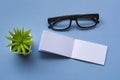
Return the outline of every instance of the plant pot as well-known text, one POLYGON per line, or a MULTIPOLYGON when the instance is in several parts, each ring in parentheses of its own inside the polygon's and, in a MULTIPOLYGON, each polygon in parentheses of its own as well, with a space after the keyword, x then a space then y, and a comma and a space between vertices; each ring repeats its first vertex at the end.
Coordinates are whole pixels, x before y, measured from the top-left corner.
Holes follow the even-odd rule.
POLYGON ((31 30, 24 31, 24 27, 23 29, 14 28, 14 32, 10 32, 9 30, 10 36, 7 36, 5 37, 12 42, 9 44, 8 43, 8 47, 10 47, 10 51, 14 53, 21 54, 23 54, 25 56, 29 54, 30 54, 31 50, 32 52, 31 47, 33 43, 32 37, 30 33, 31 30))
MULTIPOLYGON (((10 52, 22 55, 24 55, 21 51, 20 53, 14 52, 12 51, 12 47, 10 47, 10 52)), ((30 54, 32 52, 27 52, 26 55, 30 54)), ((30 48, 31 50, 31 45, 30 48)))

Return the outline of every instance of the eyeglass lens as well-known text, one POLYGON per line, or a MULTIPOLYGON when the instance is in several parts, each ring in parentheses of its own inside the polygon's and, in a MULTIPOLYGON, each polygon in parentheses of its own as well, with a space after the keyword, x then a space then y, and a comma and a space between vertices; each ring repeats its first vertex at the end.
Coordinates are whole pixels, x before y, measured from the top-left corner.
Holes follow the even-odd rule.
POLYGON ((65 29, 68 28, 70 24, 70 20, 63 20, 58 22, 57 22, 53 25, 53 29, 59 29, 57 30, 61 29, 65 29))
POLYGON ((78 26, 84 27, 88 28, 86 27, 94 26, 95 24, 95 22, 93 20, 89 19, 84 19, 78 18, 77 20, 78 26))

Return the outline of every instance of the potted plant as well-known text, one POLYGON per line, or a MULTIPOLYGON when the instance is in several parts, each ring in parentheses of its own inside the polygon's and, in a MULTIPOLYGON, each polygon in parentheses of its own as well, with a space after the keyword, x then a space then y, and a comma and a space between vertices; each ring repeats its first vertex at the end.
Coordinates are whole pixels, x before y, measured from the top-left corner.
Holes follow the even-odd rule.
POLYGON ((8 47, 10 47, 10 49, 13 53, 14 52, 18 54, 21 54, 25 56, 29 54, 32 50, 31 51, 31 47, 33 43, 32 36, 30 34, 31 30, 30 29, 26 31, 24 31, 24 28, 20 29, 16 28, 15 27, 13 32, 9 31, 10 36, 7 36, 5 37, 12 42, 9 44, 8 43, 8 47))

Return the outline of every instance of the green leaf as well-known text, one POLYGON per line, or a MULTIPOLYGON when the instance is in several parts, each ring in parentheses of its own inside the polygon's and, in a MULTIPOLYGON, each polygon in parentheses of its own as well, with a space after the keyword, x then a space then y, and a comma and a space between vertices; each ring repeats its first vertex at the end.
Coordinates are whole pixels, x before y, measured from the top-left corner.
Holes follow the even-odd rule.
POLYGON ((30 36, 29 35, 31 31, 32 30, 28 30, 26 31, 25 31, 23 35, 24 35, 24 37, 30 36))
POLYGON ((8 36, 4 36, 9 40, 12 41, 16 41, 16 40, 8 36))
POLYGON ((13 34, 10 30, 9 33, 11 36, 14 36, 14 32, 13 34))
POLYGON ((10 37, 9 36, 5 36, 7 39, 12 41, 13 39, 10 37))
POLYGON ((20 36, 20 30, 18 28, 14 28, 14 32, 16 36, 20 36))
POLYGON ((17 34, 17 30, 18 29, 14 28, 14 33, 17 34))
POLYGON ((14 46, 14 48, 13 46, 11 50, 13 51, 11 52, 16 52, 16 51, 18 48, 18 46, 14 46))
POLYGON ((16 31, 19 35, 20 31, 17 26, 16 31))
POLYGON ((21 33, 23 34, 24 33, 24 29, 23 27, 21 33))
POLYGON ((18 43, 11 43, 7 45, 9 46, 7 47, 18 45, 18 43))
POLYGON ((26 51, 22 44, 20 46, 24 55, 26 55, 26 51))
POLYGON ((31 51, 31 50, 29 46, 24 44, 23 43, 24 48, 28 50, 30 53, 31 51))
POLYGON ((32 36, 29 36, 24 39, 26 40, 31 40, 32 38, 32 36))
POLYGON ((23 41, 24 44, 31 45, 33 44, 33 41, 29 40, 25 40, 27 41, 23 41))
POLYGON ((21 51, 21 47, 19 46, 18 46, 17 52, 19 55, 21 51))
POLYGON ((32 41, 31 40, 24 40, 23 43, 27 43, 32 41))

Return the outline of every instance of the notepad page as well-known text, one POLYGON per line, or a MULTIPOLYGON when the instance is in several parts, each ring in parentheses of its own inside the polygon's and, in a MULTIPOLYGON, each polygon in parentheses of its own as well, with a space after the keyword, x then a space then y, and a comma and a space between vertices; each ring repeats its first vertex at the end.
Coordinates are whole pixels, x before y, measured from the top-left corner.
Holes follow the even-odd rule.
POLYGON ((73 48, 74 40, 73 38, 68 37, 58 34, 52 32, 44 31, 43 32, 41 38, 39 49, 39 51, 49 52, 52 53, 64 56, 69 57, 71 57, 73 48))
POLYGON ((104 65, 106 56, 107 48, 108 47, 100 44, 98 44, 86 41, 75 39, 73 50, 72 54, 72 58, 81 60, 90 62, 98 64, 104 65))

